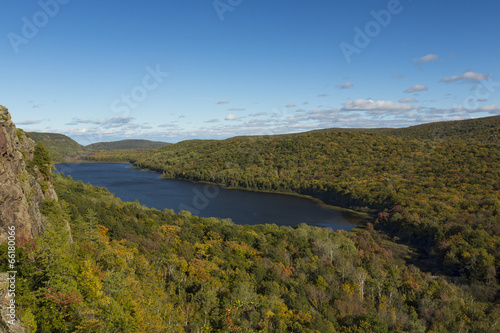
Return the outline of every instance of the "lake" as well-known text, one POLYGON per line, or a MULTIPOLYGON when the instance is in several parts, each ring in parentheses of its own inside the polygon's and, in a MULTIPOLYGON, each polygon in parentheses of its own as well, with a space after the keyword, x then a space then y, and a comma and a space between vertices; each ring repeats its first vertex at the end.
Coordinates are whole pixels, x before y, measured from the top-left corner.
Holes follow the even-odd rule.
POLYGON ((130 168, 131 164, 117 163, 68 163, 56 165, 56 170, 70 176, 75 180, 79 180, 97 186, 106 188, 124 201, 138 201, 145 206, 162 210, 166 208, 173 209, 177 213, 182 210, 189 210, 194 216, 207 217, 230 218, 235 224, 272 224, 292 226, 302 223, 316 226, 348 230, 353 228, 363 220, 363 216, 352 212, 321 204, 314 200, 308 198, 283 194, 267 193, 230 189, 214 185, 179 180, 161 179, 159 173, 130 168))

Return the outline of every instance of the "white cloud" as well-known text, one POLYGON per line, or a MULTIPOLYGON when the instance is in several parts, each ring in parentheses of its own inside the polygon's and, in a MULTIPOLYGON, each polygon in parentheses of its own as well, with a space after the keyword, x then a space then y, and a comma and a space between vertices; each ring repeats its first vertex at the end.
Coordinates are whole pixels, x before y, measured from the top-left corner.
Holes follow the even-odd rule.
POLYGON ((326 94, 320 94, 316 97, 325 97, 329 95, 326 94))
POLYGON ((67 125, 89 124, 99 125, 105 128, 112 128, 121 127, 130 123, 134 118, 129 116, 125 116, 121 117, 117 117, 108 119, 103 118, 96 120, 83 119, 75 118, 67 125))
POLYGON ((433 54, 429 54, 417 59, 412 60, 415 62, 418 63, 425 63, 437 60, 440 57, 437 55, 433 54))
MULTIPOLYGON (((440 108, 436 108, 432 107, 425 111, 425 114, 435 115, 444 114, 451 114, 462 113, 467 112, 467 109, 463 107, 446 108, 444 109, 440 108)), ((475 109, 471 111, 474 112, 475 109)))
POLYGON ((219 101, 218 100, 217 104, 225 104, 229 103, 229 101, 224 99, 219 101))
POLYGON ((257 113, 249 114, 250 117, 255 117, 262 116, 268 114, 265 112, 259 112, 257 113))
POLYGON ((413 85, 413 86, 405 90, 404 92, 409 93, 425 91, 429 90, 428 89, 428 87, 424 85, 416 84, 418 85, 413 85))
POLYGON ((480 112, 489 112, 490 114, 499 115, 500 115, 500 105, 486 105, 488 106, 483 106, 478 108, 477 110, 480 112))
POLYGON ((404 76, 400 74, 397 73, 393 75, 393 77, 399 79, 404 78, 404 76))
POLYGON ((458 81, 464 81, 475 82, 487 79, 491 76, 486 74, 481 73, 477 73, 470 71, 468 71, 461 75, 453 76, 444 78, 440 81, 448 83, 458 81))
POLYGON ((265 130, 270 131, 270 128, 277 126, 279 122, 275 120, 271 119, 253 119, 245 121, 241 126, 243 127, 256 128, 257 128, 261 130, 265 130))
POLYGON ((314 128, 318 128, 316 124, 306 124, 298 123, 294 123, 286 126, 285 128, 290 129, 298 129, 299 131, 306 130, 310 130, 314 128))
POLYGON ((163 128, 171 128, 176 127, 179 125, 169 123, 166 123, 158 125, 158 127, 163 128))
POLYGON ((241 118, 237 116, 232 114, 230 114, 226 116, 225 119, 226 120, 237 120, 241 118))
POLYGON ((336 85, 336 88, 343 89, 348 89, 353 87, 353 84, 350 82, 346 82, 348 83, 340 84, 336 85))
POLYGON ((99 121, 94 120, 84 119, 77 118, 73 118, 71 124, 71 125, 84 124, 99 124, 102 123, 98 120, 99 121))
POLYGON ((418 101, 414 100, 416 99, 412 97, 410 98, 402 98, 398 100, 398 102, 405 103, 414 103, 418 101))
POLYGON ((120 127, 128 124, 135 118, 133 118, 129 116, 125 116, 123 117, 118 117, 109 119, 105 121, 103 125, 107 128, 120 127))
POLYGON ((290 108, 291 107, 295 107, 298 105, 294 104, 288 104, 284 107, 290 108))
POLYGON ((338 118, 340 110, 337 108, 333 108, 325 110, 317 109, 307 113, 308 119, 315 120, 323 121, 326 120, 330 120, 338 118))
POLYGON ((16 122, 16 125, 32 125, 41 123, 44 120, 37 120, 27 119, 22 121, 16 122))
POLYGON ((244 111, 247 109, 243 108, 233 108, 229 109, 226 110, 230 111, 244 111))
POLYGON ((216 123, 220 121, 219 119, 214 119, 216 118, 204 121, 204 123, 216 123))
POLYGON ((444 109, 436 108, 431 108, 426 112, 429 114, 459 114, 466 115, 472 113, 487 113, 495 115, 500 114, 500 105, 488 105, 475 108, 466 108, 462 106, 451 108, 444 109))
POLYGON ((147 125, 141 124, 129 124, 127 125, 122 127, 123 130, 128 131, 132 131, 148 129, 153 129, 153 127, 147 125))
POLYGON ((369 111, 369 113, 374 114, 397 113, 401 113, 407 111, 421 109, 421 107, 417 105, 412 105, 400 103, 389 101, 376 101, 369 99, 356 99, 356 100, 343 103, 342 111, 369 111))

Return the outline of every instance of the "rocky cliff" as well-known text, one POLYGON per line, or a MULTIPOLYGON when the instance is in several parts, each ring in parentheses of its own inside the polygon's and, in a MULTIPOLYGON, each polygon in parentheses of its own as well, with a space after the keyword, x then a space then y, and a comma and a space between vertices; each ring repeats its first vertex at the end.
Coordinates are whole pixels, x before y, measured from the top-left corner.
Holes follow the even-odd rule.
MULTIPOLYGON (((43 232, 45 219, 41 212, 41 205, 46 200, 58 200, 50 179, 50 171, 44 175, 40 168, 48 170, 46 166, 36 164, 35 142, 26 135, 23 131, 16 128, 7 109, 0 104, 0 243, 7 242, 9 227, 15 227, 15 240, 18 246, 43 232)), ((0 332, 25 332, 19 321, 17 325, 8 325, 7 307, 9 300, 6 295, 7 279, 3 276, 7 273, 2 273, 0 284, 0 332)))
POLYGON ((7 236, 7 226, 15 226, 17 241, 25 241, 41 233, 44 225, 44 217, 40 211, 41 203, 46 200, 58 200, 50 179, 45 179, 36 165, 28 165, 34 158, 35 142, 21 130, 17 130, 6 107, 0 105, 0 226, 0 243, 6 242, 7 236))

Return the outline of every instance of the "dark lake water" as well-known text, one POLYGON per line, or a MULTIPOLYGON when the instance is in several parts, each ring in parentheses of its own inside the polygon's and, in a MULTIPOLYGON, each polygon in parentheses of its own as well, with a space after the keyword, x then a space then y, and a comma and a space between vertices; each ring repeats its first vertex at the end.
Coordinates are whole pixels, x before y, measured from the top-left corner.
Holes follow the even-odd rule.
POLYGON ((177 180, 160 179, 160 174, 131 168, 129 164, 111 163, 68 163, 56 165, 57 171, 70 175, 75 180, 81 180, 86 183, 106 188, 124 201, 138 201, 145 206, 162 210, 166 208, 173 209, 177 213, 182 210, 188 210, 194 215, 205 217, 231 218, 235 224, 259 224, 274 223, 278 225, 294 226, 301 223, 317 226, 348 230, 353 228, 363 219, 360 215, 320 204, 307 198, 281 194, 264 193, 229 189, 213 185, 177 180))

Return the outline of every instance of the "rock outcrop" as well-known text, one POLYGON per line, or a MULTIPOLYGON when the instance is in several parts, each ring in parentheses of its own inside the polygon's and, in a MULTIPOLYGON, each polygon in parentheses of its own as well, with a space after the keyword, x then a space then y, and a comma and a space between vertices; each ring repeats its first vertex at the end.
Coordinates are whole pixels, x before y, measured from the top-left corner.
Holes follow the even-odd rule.
MULTIPOLYGON (((9 228, 15 227, 15 241, 18 245, 30 240, 41 234, 44 228, 45 219, 41 212, 41 205, 46 200, 58 200, 50 179, 45 179, 34 162, 35 142, 22 131, 16 128, 7 109, 0 104, 0 243, 7 242, 9 228)), ((9 311, 7 307, 11 299, 7 294, 7 273, 0 273, 0 333, 16 333, 25 331, 21 322, 17 317, 15 325, 9 324, 9 311)))
POLYGON ((22 131, 16 128, 7 109, 0 105, 0 225, 0 243, 6 242, 8 236, 7 231, 7 226, 15 226, 17 242, 31 239, 42 232, 44 225, 44 217, 40 211, 41 203, 46 200, 58 200, 51 182, 45 180, 35 165, 29 172, 27 165, 34 157, 35 142, 22 131), (43 191, 41 184, 45 186, 43 191))

